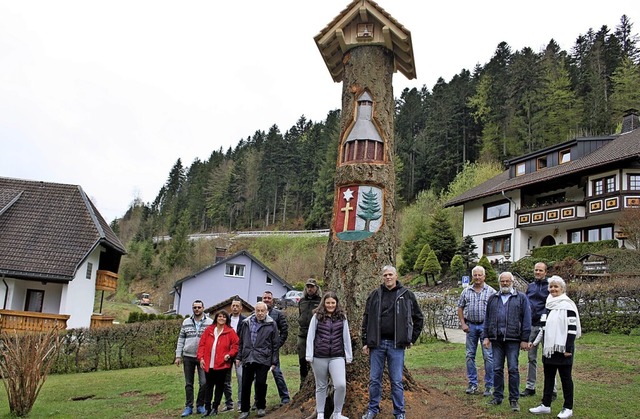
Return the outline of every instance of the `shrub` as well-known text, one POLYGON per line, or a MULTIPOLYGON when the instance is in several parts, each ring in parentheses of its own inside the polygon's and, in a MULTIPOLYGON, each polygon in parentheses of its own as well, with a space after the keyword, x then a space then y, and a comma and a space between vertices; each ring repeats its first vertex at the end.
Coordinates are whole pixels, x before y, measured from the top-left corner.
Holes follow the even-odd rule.
POLYGON ((595 253, 600 254, 605 249, 610 249, 617 248, 618 244, 617 240, 603 240, 605 241, 593 242, 586 242, 566 244, 562 244, 551 246, 545 246, 538 248, 532 250, 532 258, 538 260, 543 259, 557 261, 570 257, 575 259, 579 259, 582 256, 589 253, 595 253))
POLYGON ((15 333, 11 334, 3 331, 0 338, 2 349, 0 353, 0 374, 3 378, 3 383, 7 392, 10 412, 19 417, 28 415, 31 410, 41 388, 44 383, 54 359, 60 348, 60 339, 58 330, 54 328, 47 332, 37 333, 15 333))
POLYGON ((610 273, 614 274, 637 275, 640 271, 640 254, 637 250, 623 249, 617 248, 619 249, 606 249, 599 252, 598 254, 609 258, 609 269, 610 273))
POLYGON ((529 282, 534 282, 534 268, 535 264, 539 262, 544 262, 547 266, 548 274, 553 267, 553 264, 550 260, 542 258, 526 257, 512 263, 510 270, 514 273, 516 273, 529 282))
POLYGON ((640 326, 640 282, 635 278, 628 278, 618 277, 614 275, 611 279, 585 282, 576 282, 568 284, 568 294, 578 305, 583 332, 596 331, 607 333, 619 333, 628 334, 640 326))
POLYGON ((172 362, 175 357, 175 348, 182 320, 177 319, 162 321, 150 321, 119 325, 109 327, 92 329, 68 329, 62 337, 61 349, 56 358, 51 369, 51 373, 70 373, 164 365, 172 362))

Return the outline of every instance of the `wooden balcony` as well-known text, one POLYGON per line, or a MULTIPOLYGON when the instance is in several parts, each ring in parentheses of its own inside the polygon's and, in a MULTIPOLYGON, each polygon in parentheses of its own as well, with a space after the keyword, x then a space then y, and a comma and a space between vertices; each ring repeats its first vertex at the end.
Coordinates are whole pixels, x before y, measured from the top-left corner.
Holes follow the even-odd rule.
POLYGON ((90 327, 91 329, 105 327, 109 327, 113 326, 113 322, 116 318, 113 316, 107 316, 100 314, 93 314, 91 317, 91 322, 90 327))
POLYGON ((57 328, 63 330, 67 328, 67 321, 71 315, 63 315, 46 313, 8 310, 0 310, 0 330, 5 331, 13 331, 38 332, 49 330, 53 328, 57 328))
POLYGON ((117 285, 118 275, 112 272, 104 270, 97 270, 96 286, 96 290, 111 291, 116 291, 117 285))
POLYGON ((562 222, 574 221, 585 217, 585 206, 584 201, 572 201, 559 203, 532 208, 523 208, 516 211, 518 227, 520 228, 538 225, 551 224, 562 222))

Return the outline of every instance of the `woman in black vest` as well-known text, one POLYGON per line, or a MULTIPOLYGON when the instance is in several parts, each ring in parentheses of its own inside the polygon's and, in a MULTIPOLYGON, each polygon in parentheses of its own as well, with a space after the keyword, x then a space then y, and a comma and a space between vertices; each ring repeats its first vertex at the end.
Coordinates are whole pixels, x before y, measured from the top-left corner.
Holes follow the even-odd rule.
POLYGON ((328 378, 330 373, 334 386, 334 411, 331 419, 348 419, 341 415, 346 393, 346 363, 352 362, 352 349, 348 323, 345 313, 340 305, 336 292, 328 291, 324 295, 310 322, 306 348, 306 360, 311 363, 314 373, 316 384, 316 407, 318 419, 324 419, 324 410, 327 393, 328 378))

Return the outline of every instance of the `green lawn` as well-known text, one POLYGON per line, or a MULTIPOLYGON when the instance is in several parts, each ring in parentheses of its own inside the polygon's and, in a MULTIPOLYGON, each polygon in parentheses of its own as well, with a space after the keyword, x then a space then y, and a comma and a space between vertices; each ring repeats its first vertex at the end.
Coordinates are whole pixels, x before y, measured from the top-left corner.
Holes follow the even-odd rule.
MULTIPOLYGON (((49 376, 31 413, 31 418, 73 418, 84 417, 107 418, 162 418, 179 417, 184 401, 184 384, 181 367, 169 366, 80 374, 49 376)), ((574 418, 627 418, 638 417, 640 388, 640 337, 596 334, 587 334, 578 341, 576 362, 574 366, 575 396, 574 418)), ((466 385, 464 362, 464 345, 438 342, 415 346, 407 356, 407 365, 416 378, 429 388, 447 392, 469 401, 464 392, 466 385)), ((282 356, 282 366, 290 391, 295 392, 299 385, 298 378, 297 355, 282 356)), ((532 398, 521 399, 522 415, 530 416, 527 409, 538 404, 540 397, 536 396, 532 398)), ((486 409, 488 415, 511 416, 509 409, 503 403, 501 407, 486 409)), ((270 377, 268 406, 275 406, 278 401, 275 385, 270 377)), ((0 398, 0 418, 10 418, 6 394, 0 398)), ((527 355, 523 352, 520 359, 521 367, 521 381, 524 382, 527 355)), ((483 409, 487 398, 477 397, 472 400, 483 409)), ((554 418, 561 407, 561 395, 553 407, 554 418)), ((223 419, 237 417, 235 412, 218 415, 223 419)), ((480 352, 476 360, 482 360, 480 352)))

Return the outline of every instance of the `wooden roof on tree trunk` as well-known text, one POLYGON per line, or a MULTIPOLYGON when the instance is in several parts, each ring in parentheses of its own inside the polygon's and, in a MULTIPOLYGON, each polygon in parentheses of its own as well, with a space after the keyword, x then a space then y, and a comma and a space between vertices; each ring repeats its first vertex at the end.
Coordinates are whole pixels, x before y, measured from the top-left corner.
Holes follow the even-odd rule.
POLYGON ((319 33, 314 39, 334 81, 340 83, 343 79, 343 56, 352 48, 366 45, 383 46, 394 53, 394 70, 399 71, 409 79, 417 78, 410 31, 405 28, 375 2, 370 0, 354 0, 319 33))

